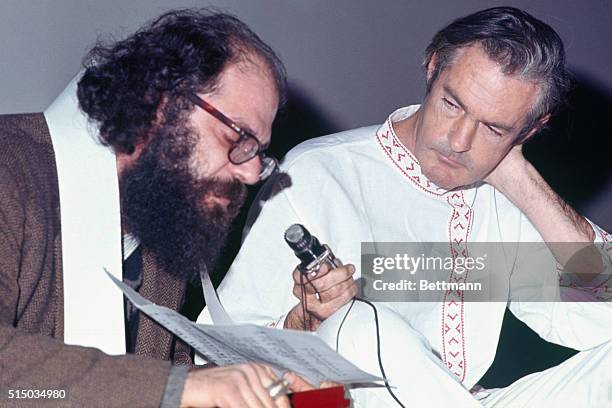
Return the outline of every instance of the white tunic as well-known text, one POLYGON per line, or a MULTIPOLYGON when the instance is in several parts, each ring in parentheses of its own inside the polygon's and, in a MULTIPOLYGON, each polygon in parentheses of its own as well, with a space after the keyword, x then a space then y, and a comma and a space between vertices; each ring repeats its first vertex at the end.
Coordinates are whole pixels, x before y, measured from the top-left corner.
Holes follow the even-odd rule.
MULTIPOLYGON (((291 274, 298 261, 282 239, 285 229, 293 223, 304 224, 322 243, 327 243, 342 262, 355 264, 359 277, 362 242, 447 242, 454 252, 469 251, 469 242, 543 242, 540 236, 524 214, 505 197, 488 184, 453 192, 440 189, 423 176, 416 158, 401 143, 393 130, 392 123, 416 113, 417 105, 395 111, 383 125, 357 129, 307 141, 289 152, 281 168, 290 179, 267 185, 265 194, 272 194, 245 238, 241 251, 218 290, 221 302, 235 321, 282 325, 283 317, 298 301, 293 295, 291 274)), ((506 300, 493 303, 464 302, 461 291, 448 291, 441 302, 388 303, 382 306, 398 313, 410 328, 423 336, 432 352, 467 391, 472 388, 493 362, 506 304, 506 300)), ((612 308, 608 302, 590 303, 518 302, 523 294, 510 292, 507 300, 511 311, 546 340, 580 350, 590 349, 612 339, 612 308)), ((521 261, 533 254, 522 254, 515 244, 515 251, 496 264, 496 273, 505 276, 509 287, 513 274, 520 276, 521 261)), ((541 282, 558 282, 557 266, 553 260, 542 266, 541 282)), ((595 226, 598 244, 604 251, 612 249, 611 236, 595 226)), ((595 296, 605 296, 609 284, 604 281, 595 296)), ((400 387, 403 379, 396 376, 390 380, 400 387)), ((205 311, 199 320, 208 321, 205 311)), ((460 282, 466 275, 455 275, 460 282)), ((537 249, 547 251, 544 243, 537 249)), ((364 349, 364 354, 376 351, 364 349)), ((380 333, 384 337, 394 333, 380 333)))

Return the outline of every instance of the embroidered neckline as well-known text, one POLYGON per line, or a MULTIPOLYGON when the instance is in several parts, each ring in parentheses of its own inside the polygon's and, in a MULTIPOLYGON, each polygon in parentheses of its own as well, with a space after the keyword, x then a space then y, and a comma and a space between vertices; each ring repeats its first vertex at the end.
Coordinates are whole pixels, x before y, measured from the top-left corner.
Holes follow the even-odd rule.
POLYGON ((445 195, 448 191, 436 185, 432 182, 422 173, 420 165, 415 156, 403 144, 395 132, 391 120, 392 114, 376 132, 376 137, 379 145, 385 154, 387 158, 391 160, 397 169, 409 179, 415 186, 428 193, 438 197, 445 195))
MULTIPOLYGON (((393 112, 375 133, 379 145, 387 157, 400 172, 414 185, 419 189, 439 199, 444 199, 451 209, 451 213, 447 225, 448 240, 453 261, 458 257, 469 257, 468 242, 471 232, 474 215, 473 209, 466 203, 463 191, 449 191, 439 187, 432 182, 422 173, 420 165, 416 158, 401 142, 394 130, 392 120, 393 112)), ((463 290, 448 290, 444 295, 441 307, 441 330, 440 335, 442 359, 447 368, 461 381, 465 380, 468 370, 468 366, 466 350, 465 307, 463 290)), ((449 282, 466 282, 468 273, 460 274, 453 270, 449 277, 449 282)))

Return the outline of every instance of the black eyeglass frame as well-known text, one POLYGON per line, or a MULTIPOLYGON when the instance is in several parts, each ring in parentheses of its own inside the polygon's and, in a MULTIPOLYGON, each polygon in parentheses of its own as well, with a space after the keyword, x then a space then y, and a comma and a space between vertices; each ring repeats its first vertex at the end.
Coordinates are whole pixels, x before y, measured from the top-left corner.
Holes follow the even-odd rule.
POLYGON ((262 167, 259 177, 262 180, 266 178, 273 173, 277 167, 278 163, 276 159, 266 154, 264 150, 268 147, 263 147, 259 140, 251 133, 243 129, 232 120, 212 105, 201 98, 193 92, 188 92, 184 94, 190 101, 217 119, 239 135, 239 139, 231 142, 232 144, 228 153, 228 158, 231 163, 237 165, 243 164, 259 155, 262 167), (246 143, 251 143, 256 148, 244 149, 246 143))

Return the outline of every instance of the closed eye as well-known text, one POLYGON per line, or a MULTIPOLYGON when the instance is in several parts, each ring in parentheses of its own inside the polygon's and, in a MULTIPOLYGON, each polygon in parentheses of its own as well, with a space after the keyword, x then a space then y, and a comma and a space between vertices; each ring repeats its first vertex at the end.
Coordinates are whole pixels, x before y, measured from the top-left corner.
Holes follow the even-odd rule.
POLYGON ((446 98, 442 98, 444 104, 447 108, 451 110, 455 110, 459 109, 459 106, 458 106, 446 98))
POLYGON ((500 137, 502 136, 502 133, 494 128, 488 125, 486 127, 489 132, 495 136, 500 137))

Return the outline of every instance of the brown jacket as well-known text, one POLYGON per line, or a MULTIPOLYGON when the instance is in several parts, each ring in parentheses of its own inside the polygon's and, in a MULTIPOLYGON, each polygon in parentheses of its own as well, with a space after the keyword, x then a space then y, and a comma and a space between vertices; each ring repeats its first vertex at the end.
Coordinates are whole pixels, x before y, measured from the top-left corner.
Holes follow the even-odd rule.
MULTIPOLYGON (((60 402, 62 406, 159 406, 170 367, 169 358, 180 364, 189 362, 188 348, 178 341, 167 331, 142 314, 136 341, 136 355, 110 357, 96 349, 63 345, 63 288, 58 185, 54 154, 47 126, 43 114, 0 115, 0 394, 0 406, 6 402, 6 389, 65 389, 69 398, 60 402)), ((143 257, 143 281, 140 293, 146 298, 175 310, 180 307, 185 289, 184 283, 168 275, 157 266, 152 256, 145 251, 143 257)))

